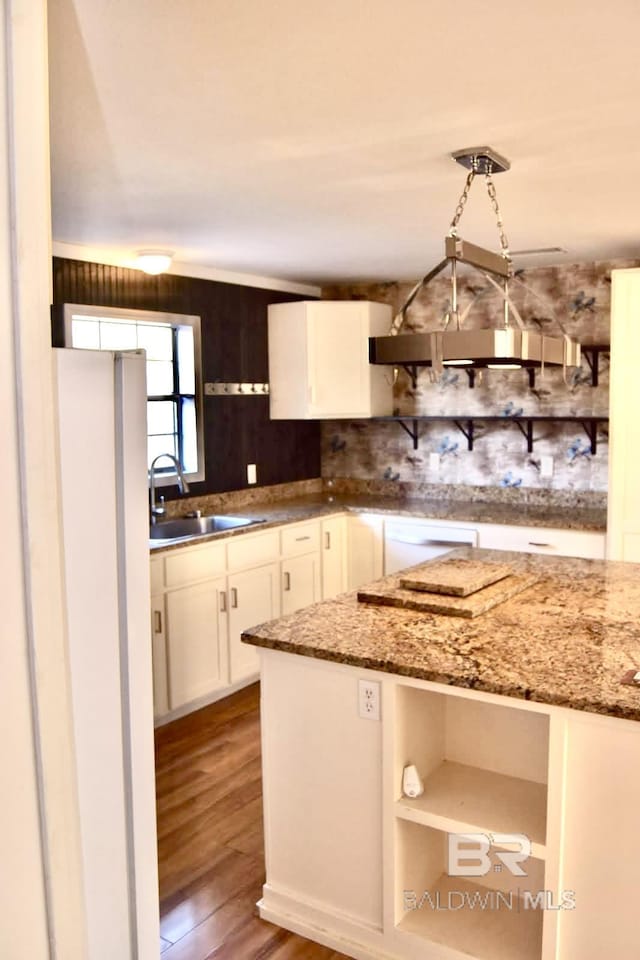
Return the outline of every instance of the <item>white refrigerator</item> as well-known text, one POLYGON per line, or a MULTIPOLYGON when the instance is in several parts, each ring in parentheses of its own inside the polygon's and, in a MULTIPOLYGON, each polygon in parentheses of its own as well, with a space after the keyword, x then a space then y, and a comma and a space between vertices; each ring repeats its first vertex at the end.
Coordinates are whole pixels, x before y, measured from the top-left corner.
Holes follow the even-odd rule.
POLYGON ((56 367, 65 582, 68 626, 69 672, 73 713, 86 914, 88 919, 88 960, 157 960, 160 944, 155 804, 151 642, 150 632, 146 428, 146 381, 144 352, 118 353, 59 348, 54 350, 56 367))

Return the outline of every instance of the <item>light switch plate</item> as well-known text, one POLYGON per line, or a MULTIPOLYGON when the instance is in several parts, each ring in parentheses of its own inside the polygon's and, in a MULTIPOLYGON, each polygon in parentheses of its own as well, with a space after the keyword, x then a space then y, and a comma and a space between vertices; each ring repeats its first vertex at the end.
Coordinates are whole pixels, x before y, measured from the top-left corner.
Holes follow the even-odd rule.
POLYGON ((250 485, 257 483, 257 469, 256 464, 247 464, 247 483, 250 485))

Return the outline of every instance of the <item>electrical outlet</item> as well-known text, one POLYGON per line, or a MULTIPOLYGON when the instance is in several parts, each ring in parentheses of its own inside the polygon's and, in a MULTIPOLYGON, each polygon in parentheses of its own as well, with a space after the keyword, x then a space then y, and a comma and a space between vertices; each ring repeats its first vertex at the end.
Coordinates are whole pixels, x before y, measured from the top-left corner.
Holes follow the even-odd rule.
POLYGON ((540 476, 544 478, 548 478, 553 476, 553 469, 554 465, 552 456, 540 456, 540 476))
POLYGON ((437 453, 429 453, 429 469, 434 472, 438 472, 440 468, 440 455, 437 453))
POLYGON ((375 681, 360 679, 358 685, 359 714, 360 718, 380 721, 380 683, 375 681))
POLYGON ((257 469, 256 464, 247 464, 247 483, 250 485, 257 483, 257 469))

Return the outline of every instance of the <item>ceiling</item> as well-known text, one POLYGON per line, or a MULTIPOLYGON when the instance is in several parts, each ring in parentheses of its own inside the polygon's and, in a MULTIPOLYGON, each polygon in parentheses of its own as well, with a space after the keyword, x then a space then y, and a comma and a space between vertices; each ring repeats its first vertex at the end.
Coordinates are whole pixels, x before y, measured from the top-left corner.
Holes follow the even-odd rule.
MULTIPOLYGON (((144 247, 169 247, 180 262, 314 283, 339 280, 413 279, 437 261, 466 173, 449 158, 450 150, 488 143, 511 159, 512 169, 495 180, 512 249, 563 246, 567 254, 519 259, 521 265, 640 255, 640 122, 640 70, 637 54, 640 7, 636 0, 611 0, 606 4, 556 0, 443 3, 416 0, 49 0, 50 38, 53 226, 55 240, 104 248, 123 255, 144 247)), ((465 238, 497 249, 497 233, 481 180, 476 183, 459 231, 465 238)))

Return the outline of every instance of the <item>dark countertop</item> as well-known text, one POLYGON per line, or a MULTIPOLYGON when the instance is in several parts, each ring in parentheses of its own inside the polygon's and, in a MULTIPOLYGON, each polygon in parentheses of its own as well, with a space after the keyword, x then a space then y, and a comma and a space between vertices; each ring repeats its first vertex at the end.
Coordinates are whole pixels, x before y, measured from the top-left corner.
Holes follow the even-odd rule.
POLYGON ((366 512, 459 522, 498 524, 602 532, 606 531, 606 510, 577 507, 559 507, 525 506, 513 503, 491 503, 474 501, 413 499, 371 495, 338 495, 314 494, 292 499, 266 502, 257 501, 252 505, 221 512, 265 520, 260 524, 178 542, 155 545, 151 548, 152 556, 185 546, 260 531, 274 525, 322 517, 345 511, 359 513, 366 512))
MULTIPOLYGON (((631 720, 640 720, 640 688, 619 683, 628 670, 640 670, 640 564, 560 558, 464 548, 455 552, 459 556, 510 564, 516 573, 537 575, 537 584, 475 619, 470 620, 358 602, 355 591, 307 608, 295 614, 248 630, 242 637, 245 642, 277 650, 410 677, 631 720)), ((396 575, 377 581, 378 585, 391 585, 399 579, 396 575)))

